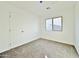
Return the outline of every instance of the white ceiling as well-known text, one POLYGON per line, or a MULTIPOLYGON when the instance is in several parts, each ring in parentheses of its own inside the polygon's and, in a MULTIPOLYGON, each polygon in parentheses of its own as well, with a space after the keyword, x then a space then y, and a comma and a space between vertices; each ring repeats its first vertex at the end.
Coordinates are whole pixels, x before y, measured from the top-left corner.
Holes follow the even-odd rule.
POLYGON ((16 7, 24 10, 27 11, 31 12, 37 15, 42 17, 45 16, 46 16, 54 12, 57 12, 54 10, 63 10, 64 8, 68 8, 70 6, 74 5, 75 2, 70 1, 72 2, 62 1, 57 2, 59 1, 44 1, 41 3, 38 1, 22 1, 24 2, 20 1, 16 1, 18 2, 6 2, 16 7), (45 8, 49 7, 52 8, 48 10, 45 8))

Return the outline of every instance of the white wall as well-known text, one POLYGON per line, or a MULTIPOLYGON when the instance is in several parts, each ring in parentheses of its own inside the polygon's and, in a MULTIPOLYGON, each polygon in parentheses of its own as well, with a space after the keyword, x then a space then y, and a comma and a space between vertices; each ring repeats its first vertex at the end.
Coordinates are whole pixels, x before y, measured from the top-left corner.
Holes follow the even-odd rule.
POLYGON ((5 10, 7 9, 4 5, 0 4, 0 52, 6 50, 10 48, 10 44, 9 35, 9 21, 8 14, 9 16, 8 11, 9 10, 5 10))
POLYGON ((75 38, 76 42, 75 40, 75 46, 79 54, 79 3, 77 3, 75 7, 75 38))
POLYGON ((22 44, 26 43, 38 38, 39 32, 39 22, 38 24, 39 19, 35 16, 33 15, 35 14, 30 14, 30 13, 26 11, 27 12, 22 12, 22 10, 18 9, 15 8, 14 11, 11 7, 12 11, 11 9, 12 13, 12 16, 11 21, 12 19, 12 23, 11 26, 12 24, 11 29, 12 29, 11 34, 12 36, 11 37, 12 41, 11 39, 12 43, 12 46, 10 47, 18 46, 22 44), (23 30, 25 32, 20 32, 23 30), (17 40, 16 41, 16 39, 17 39, 17 40))
POLYGON ((40 37, 38 36, 39 34, 39 25, 38 21, 39 21, 38 17, 33 14, 29 13, 31 12, 21 10, 21 9, 15 7, 15 6, 4 4, 6 3, 0 3, 0 52, 2 52, 12 48, 16 47, 25 43, 27 43, 40 37), (11 13, 11 18, 9 18, 9 16, 11 13), (11 30, 9 33, 9 28, 11 30), (23 31, 25 32, 20 32, 23 31))
POLYGON ((74 10, 73 10, 73 5, 69 3, 69 4, 66 3, 65 4, 64 3, 56 6, 55 6, 55 8, 53 7, 53 10, 52 13, 50 12, 49 13, 47 12, 47 14, 43 16, 42 16, 42 18, 41 18, 41 36, 42 38, 45 38, 50 40, 53 40, 53 41, 58 41, 58 42, 67 43, 68 44, 74 45, 74 17, 73 17, 73 12, 74 10), (45 28, 45 20, 46 18, 57 17, 57 16, 63 16, 63 31, 62 32, 58 32, 58 31, 50 31, 50 32, 47 32, 45 28), (47 14, 48 14, 48 15, 47 14))

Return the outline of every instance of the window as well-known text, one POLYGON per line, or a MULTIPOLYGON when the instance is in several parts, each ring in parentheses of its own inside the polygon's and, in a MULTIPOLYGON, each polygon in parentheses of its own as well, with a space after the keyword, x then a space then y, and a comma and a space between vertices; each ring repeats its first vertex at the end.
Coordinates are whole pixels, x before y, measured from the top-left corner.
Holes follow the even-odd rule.
POLYGON ((52 19, 50 18, 51 19, 47 19, 46 22, 46 30, 48 31, 52 31, 52 19))
POLYGON ((62 31, 62 24, 63 26, 62 21, 63 23, 62 18, 60 15, 60 17, 56 17, 48 19, 46 19, 46 30, 49 31, 62 31))

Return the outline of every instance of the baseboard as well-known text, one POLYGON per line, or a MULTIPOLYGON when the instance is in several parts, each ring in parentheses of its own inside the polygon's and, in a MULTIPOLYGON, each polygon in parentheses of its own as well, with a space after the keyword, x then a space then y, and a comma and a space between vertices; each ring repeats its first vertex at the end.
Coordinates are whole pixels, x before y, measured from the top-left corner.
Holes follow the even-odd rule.
POLYGON ((79 55, 78 51, 77 50, 75 45, 73 45, 61 42, 52 40, 50 39, 43 38, 38 36, 39 37, 33 37, 35 38, 31 39, 28 41, 21 44, 7 49, 2 51, 0 51, 0 53, 2 53, 10 50, 21 46, 25 44, 27 44, 33 41, 40 39, 50 40, 55 42, 64 44, 73 46, 78 54, 79 55))
POLYGON ((41 37, 41 38, 53 41, 65 44, 72 45, 73 46, 75 44, 68 44, 70 43, 60 41, 53 39, 45 37, 41 37))
POLYGON ((40 38, 43 39, 53 41, 55 42, 64 44, 72 46, 76 49, 75 50, 79 56, 79 54, 78 51, 75 45, 65 43, 61 42, 48 39, 44 38, 40 38))
POLYGON ((79 55, 78 51, 75 45, 72 47, 74 47, 78 55, 79 55))
POLYGON ((1 53, 8 51, 12 49, 16 48, 25 44, 27 44, 33 41, 39 39, 37 38, 41 38, 39 36, 37 37, 32 38, 34 39, 29 39, 29 41, 25 42, 23 42, 23 43, 12 47, 1 51, 0 52, 1 53))

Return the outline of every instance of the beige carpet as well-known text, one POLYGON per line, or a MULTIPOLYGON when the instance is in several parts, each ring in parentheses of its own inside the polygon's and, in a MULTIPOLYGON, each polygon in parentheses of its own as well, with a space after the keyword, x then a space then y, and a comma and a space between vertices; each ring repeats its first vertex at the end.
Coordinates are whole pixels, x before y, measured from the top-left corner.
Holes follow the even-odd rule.
POLYGON ((43 39, 39 39, 37 40, 36 40, 27 44, 21 46, 10 50, 6 52, 0 54, 1 57, 8 58, 44 58, 45 56, 45 55, 49 58, 75 58, 79 57, 74 47, 73 46, 60 43, 59 43, 52 41, 43 39))

